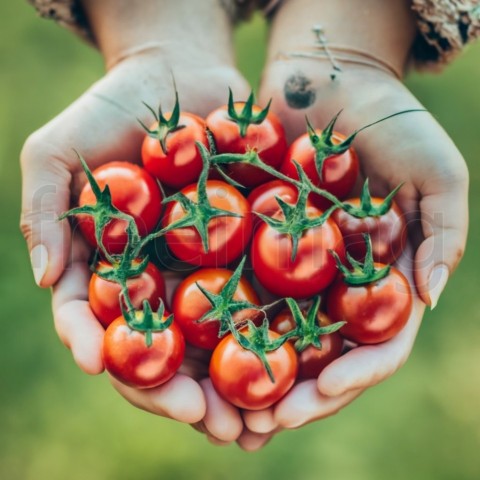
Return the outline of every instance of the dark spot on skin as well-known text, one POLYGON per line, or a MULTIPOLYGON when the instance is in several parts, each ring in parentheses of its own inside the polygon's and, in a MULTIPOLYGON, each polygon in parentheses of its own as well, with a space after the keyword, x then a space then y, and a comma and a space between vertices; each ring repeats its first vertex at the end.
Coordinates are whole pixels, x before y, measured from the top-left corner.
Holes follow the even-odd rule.
POLYGON ((312 105, 316 99, 316 90, 310 86, 312 82, 302 73, 300 72, 290 76, 287 80, 284 87, 284 93, 288 106, 295 109, 305 109, 312 105))

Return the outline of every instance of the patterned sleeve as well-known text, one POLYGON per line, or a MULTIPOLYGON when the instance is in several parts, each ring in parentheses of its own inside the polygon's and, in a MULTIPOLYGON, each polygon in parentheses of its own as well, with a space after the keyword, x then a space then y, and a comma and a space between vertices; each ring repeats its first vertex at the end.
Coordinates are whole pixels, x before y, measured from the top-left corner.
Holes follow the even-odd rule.
POLYGON ((417 66, 431 69, 435 69, 450 62, 461 52, 465 45, 472 42, 480 36, 480 0, 412 0, 412 8, 417 15, 418 33, 412 52, 413 60, 417 66))
POLYGON ((42 18, 51 19, 53 20, 63 27, 64 27, 75 33, 89 43, 95 43, 84 14, 79 2, 76 0, 28 0, 36 9, 38 13, 42 18))
MULTIPOLYGON (((418 68, 437 69, 453 60, 462 50, 464 46, 472 42, 480 36, 480 0, 411 0, 413 9, 417 17, 418 33, 412 49, 412 60, 418 68)), ((37 10, 42 17, 52 19, 61 25, 73 31, 90 43, 95 43, 78 0, 28 0, 37 10)), ((256 8, 270 14, 280 4, 282 0, 219 0, 234 21, 247 18, 256 8)))

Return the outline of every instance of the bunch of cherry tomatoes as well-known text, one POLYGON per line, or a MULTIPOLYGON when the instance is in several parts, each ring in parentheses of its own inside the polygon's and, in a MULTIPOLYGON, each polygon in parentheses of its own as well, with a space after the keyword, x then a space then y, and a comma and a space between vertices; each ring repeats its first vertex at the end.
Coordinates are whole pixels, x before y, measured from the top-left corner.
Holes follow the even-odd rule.
POLYGON ((273 112, 255 105, 252 93, 246 102, 234 102, 231 91, 227 105, 212 112, 206 119, 180 110, 177 96, 174 109, 168 115, 150 109, 156 120, 147 130, 141 152, 143 167, 127 162, 110 162, 91 172, 79 155, 88 181, 81 193, 78 205, 60 217, 74 216, 86 240, 95 248, 89 292, 90 307, 105 329, 103 357, 107 371, 125 384, 139 388, 152 388, 167 382, 182 365, 186 344, 211 352, 209 370, 212 383, 220 395, 238 407, 255 410, 268 407, 284 396, 296 381, 315 377, 348 347, 384 342, 400 332, 410 315, 412 300, 407 280, 393 265, 406 245, 406 220, 393 199, 399 187, 384 198, 371 197, 367 179, 359 198, 348 198, 359 174, 359 161, 351 144, 361 129, 346 137, 334 131, 337 114, 322 132, 307 122, 307 132, 288 146, 282 125, 273 112), (183 277, 169 303, 166 298, 164 271, 175 271, 183 277), (260 302, 266 291, 271 301, 267 306, 260 302))

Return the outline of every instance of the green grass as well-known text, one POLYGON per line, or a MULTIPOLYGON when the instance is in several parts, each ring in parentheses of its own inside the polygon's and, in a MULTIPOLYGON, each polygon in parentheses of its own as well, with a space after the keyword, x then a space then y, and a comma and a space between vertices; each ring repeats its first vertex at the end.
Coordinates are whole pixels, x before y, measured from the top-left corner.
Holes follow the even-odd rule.
MULTIPOLYGON (((393 480, 408 479, 456 480, 480 478, 480 423, 479 404, 480 329, 479 262, 476 247, 480 242, 480 166, 480 95, 480 45, 472 49, 441 76, 412 76, 407 83, 444 126, 466 156, 471 172, 471 228, 467 253, 434 314, 427 314, 410 361, 395 377, 370 391, 335 417, 277 437, 265 450, 250 456, 234 446, 222 449, 213 447, 193 429, 136 410, 113 392, 104 376, 92 378, 81 373, 55 335, 51 318, 49 293, 34 287, 26 250, 18 229, 20 186, 18 158, 23 141, 34 130, 65 107, 103 73, 100 56, 61 29, 38 19, 26 2, 12 1, 0 4, 3 40, 0 46, 0 201, 1 209, 0 236, 2 260, 0 264, 1 331, 0 336, 0 478, 7 480, 79 480, 168 479, 276 479, 393 480)), ((266 33, 260 19, 255 24, 242 27, 237 36, 239 64, 253 85, 257 83, 264 53, 258 46, 266 33)))

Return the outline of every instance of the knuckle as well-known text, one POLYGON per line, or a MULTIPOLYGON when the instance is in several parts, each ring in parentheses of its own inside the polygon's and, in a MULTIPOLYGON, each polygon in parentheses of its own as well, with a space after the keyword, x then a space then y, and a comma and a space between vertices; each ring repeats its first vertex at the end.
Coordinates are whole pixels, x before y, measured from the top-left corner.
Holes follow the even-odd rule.
POLYGON ((33 236, 41 236, 42 230, 52 223, 56 221, 58 215, 51 209, 42 210, 34 208, 22 210, 20 217, 19 226, 21 232, 25 239, 29 242, 33 236))
POLYGON ((462 189, 468 186, 469 182, 469 173, 466 166, 463 162, 458 168, 451 172, 450 176, 450 180, 452 184, 457 186, 457 187, 462 189))
POLYGON ((462 190, 467 188, 469 183, 469 172, 466 163, 462 160, 455 163, 455 164, 448 167, 439 172, 438 177, 439 182, 444 185, 450 189, 453 187, 457 190, 462 190))
POLYGON ((468 185, 469 181, 469 171, 467 166, 465 162, 463 161, 462 161, 456 170, 456 174, 455 178, 457 182, 458 183, 462 185, 468 185))
POLYGON ((32 222, 28 219, 30 214, 22 212, 20 218, 20 220, 19 227, 22 234, 25 239, 28 240, 31 238, 32 228, 32 222))
POLYGON ((456 267, 464 256, 465 249, 465 245, 463 244, 456 247, 458 248, 455 249, 454 258, 454 267, 456 267))
POLYGON ((39 129, 37 131, 29 135, 24 144, 21 151, 20 156, 20 163, 23 168, 27 168, 38 156, 39 152, 43 151, 44 147, 44 140, 43 135, 39 129))

